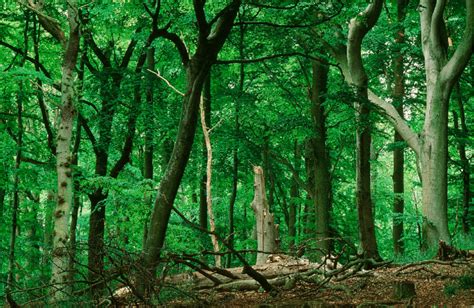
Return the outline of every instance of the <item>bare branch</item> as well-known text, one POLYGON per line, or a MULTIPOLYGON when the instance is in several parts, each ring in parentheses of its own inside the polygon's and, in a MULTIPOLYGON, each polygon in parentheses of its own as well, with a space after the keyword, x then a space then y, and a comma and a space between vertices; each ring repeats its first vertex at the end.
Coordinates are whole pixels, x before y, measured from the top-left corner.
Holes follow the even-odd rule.
POLYGON ((180 91, 170 83, 167 79, 160 75, 159 71, 156 72, 149 69, 146 70, 155 75, 162 80, 173 90, 178 94, 182 96, 186 96, 185 95, 184 93, 180 91))

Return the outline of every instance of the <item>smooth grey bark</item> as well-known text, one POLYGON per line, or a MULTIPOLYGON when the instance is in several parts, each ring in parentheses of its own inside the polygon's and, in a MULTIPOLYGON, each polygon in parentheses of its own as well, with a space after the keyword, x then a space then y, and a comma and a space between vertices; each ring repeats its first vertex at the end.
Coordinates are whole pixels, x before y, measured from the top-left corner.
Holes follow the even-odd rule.
MULTIPOLYGON (((422 130, 418 133, 412 130, 405 121, 398 113, 395 107, 378 96, 369 89, 368 98, 376 107, 380 109, 382 114, 394 127, 416 154, 420 162, 422 185, 423 245, 424 249, 436 249, 440 240, 450 243, 451 238, 448 227, 447 210, 447 126, 448 104, 452 89, 472 56, 474 41, 474 1, 466 0, 466 25, 463 37, 450 59, 447 59, 446 50, 447 37, 443 17, 446 1, 442 0, 435 3, 430 0, 421 0, 420 5, 420 22, 423 54, 424 56, 427 92, 424 124, 422 130)), ((338 62, 346 80, 350 83, 351 79, 347 60, 343 57, 345 46, 332 46, 334 56, 338 62)))

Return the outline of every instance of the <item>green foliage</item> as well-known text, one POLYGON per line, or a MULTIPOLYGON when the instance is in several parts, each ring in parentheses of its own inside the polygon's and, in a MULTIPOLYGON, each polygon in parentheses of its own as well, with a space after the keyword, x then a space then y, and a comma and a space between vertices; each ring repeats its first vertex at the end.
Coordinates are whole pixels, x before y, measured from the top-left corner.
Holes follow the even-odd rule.
MULTIPOLYGON (((74 177, 79 186, 74 194, 79 197, 76 263, 76 291, 86 287, 88 247, 92 195, 99 190, 108 196, 99 206, 105 207, 105 269, 111 272, 117 265, 111 261, 135 259, 141 253, 157 190, 164 175, 177 133, 183 99, 163 80, 136 68, 150 31, 151 18, 140 2, 122 2, 106 3, 80 1, 82 15, 89 21, 82 25, 82 34, 89 33, 93 42, 84 37, 81 42, 81 59, 76 71, 84 70, 83 84, 77 79, 78 95, 75 108, 84 122, 74 126, 74 141, 79 138, 78 165, 74 167, 74 177), (116 177, 109 174, 122 156, 130 120, 135 108, 139 112, 129 161, 116 177), (153 149, 153 179, 143 179, 146 136, 150 132, 153 149), (127 66, 121 64, 132 41, 137 43, 127 66), (152 84, 153 106, 146 102, 148 84, 152 84), (105 65, 95 51, 98 47, 109 63, 105 65), (99 163, 98 153, 105 154, 107 162, 99 163), (105 175, 96 171, 101 168, 106 169, 105 175), (81 135, 75 134, 81 125, 81 135)), ((313 204, 303 186, 299 186, 298 198, 290 196, 294 168, 303 183, 308 183, 304 145, 315 133, 311 116, 309 92, 312 80, 311 59, 301 56, 281 56, 254 63, 242 64, 215 64, 211 73, 211 140, 213 148, 213 166, 212 191, 217 233, 225 240, 229 235, 229 206, 232 190, 235 150, 238 158, 238 183, 234 214, 234 249, 249 252, 257 247, 253 237, 254 217, 250 206, 253 196, 252 165, 264 165, 263 152, 268 151, 267 194, 273 196, 272 211, 280 227, 281 251, 294 254, 289 245, 294 242, 297 249, 306 247, 305 257, 316 260, 313 204), (296 236, 288 237, 289 204, 296 204, 296 236), (295 141, 303 148, 301 158, 297 159, 294 153, 295 141)), ((27 290, 49 284, 56 184, 55 155, 48 146, 48 137, 55 141, 60 118, 61 48, 31 14, 27 28, 24 7, 16 3, 1 3, 0 40, 19 50, 0 45, 0 196, 5 193, 0 205, 0 255, 8 256, 15 174, 19 179, 20 204, 15 268, 18 290, 27 290), (16 169, 17 137, 21 129, 24 135, 21 165, 16 169), (23 57, 21 51, 26 51, 31 59, 37 58, 51 76, 40 70, 29 59, 21 66, 23 57), (18 96, 23 98, 23 125, 19 126, 17 118, 18 96), (38 39, 38 55, 34 48, 33 35, 38 39), (46 123, 50 126, 53 136, 47 136, 46 123), (40 100, 44 101, 45 111, 40 108, 40 100)), ((346 22, 363 9, 368 1, 271 1, 264 4, 288 8, 257 7, 262 1, 244 2, 232 33, 219 56, 218 60, 255 59, 272 55, 298 52, 331 63, 325 104, 326 144, 329 152, 332 190, 331 228, 335 238, 335 250, 354 254, 360 246, 355 191, 355 133, 356 127, 353 91, 341 77, 340 70, 324 42, 347 44, 346 22), (336 15, 326 22, 319 24, 322 15, 336 15)), ((393 141, 394 128, 374 108, 370 119, 373 124, 372 191, 378 247, 383 258, 403 263, 430 258, 429 253, 420 251, 421 203, 421 184, 417 172, 417 159, 406 143, 393 141), (393 214, 393 153, 394 149, 405 149, 405 210, 402 216, 393 214), (404 223, 405 254, 396 257, 393 252, 392 229, 394 221, 404 223)), ((394 34, 402 25, 396 22, 396 5, 388 1, 377 26, 364 38, 363 55, 371 89, 383 99, 392 102, 393 62, 397 55, 404 55, 405 96, 403 100, 407 123, 417 132, 424 126, 426 92, 417 3, 411 1, 403 26, 406 39, 402 45, 394 43, 394 34)), ((448 215, 454 246, 471 250, 474 246, 472 233, 464 234, 461 227, 463 188, 461 173, 464 169, 458 146, 465 145, 468 162, 472 165, 473 68, 472 63, 460 79, 450 107, 449 128, 448 215), (454 128, 454 113, 461 114, 459 99, 464 109, 467 133, 454 128)), ((192 222, 199 224, 199 188, 204 169, 202 134, 199 124, 190 157, 174 206, 192 222)), ((192 1, 163 1, 156 27, 167 30, 183 40, 191 55, 195 53, 197 24, 192 1)), ((175 212, 171 214, 163 255, 184 254, 198 255, 212 249, 208 236, 185 223, 175 212)), ((187 72, 173 42, 160 36, 151 45, 155 50, 155 71, 182 92, 186 92, 187 72)), ((449 1, 445 22, 455 46, 462 38, 465 17, 459 1, 449 1)), ((58 20, 59 26, 66 30, 65 5, 50 3, 45 5, 45 13, 58 20)), ((461 289, 472 288, 472 274, 445 286, 445 294, 452 295, 461 289)), ((207 1, 205 8, 208 21, 230 1, 207 1)), ((48 294, 46 289, 15 296, 20 304, 48 294)), ((0 261, 0 297, 4 292, 8 260, 3 256, 0 261)), ((175 290, 165 290, 161 299, 183 296, 175 290)), ((244 252, 244 256, 251 265, 255 262, 255 254, 244 252)), ((172 273, 188 270, 185 266, 174 264, 172 273)), ((206 253, 203 260, 212 265, 213 257, 206 253)), ((233 257, 231 266, 241 266, 240 261, 233 257)), ((112 279, 109 284, 114 288, 120 281, 112 279)), ((472 229, 473 214, 470 209, 469 221, 472 229)))

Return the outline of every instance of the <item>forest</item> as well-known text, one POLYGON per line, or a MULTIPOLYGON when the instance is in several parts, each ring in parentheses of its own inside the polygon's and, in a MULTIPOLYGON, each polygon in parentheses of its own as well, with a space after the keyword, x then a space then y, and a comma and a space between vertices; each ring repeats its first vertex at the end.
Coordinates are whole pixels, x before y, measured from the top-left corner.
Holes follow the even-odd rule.
POLYGON ((474 159, 472 118, 474 114, 474 0, 237 0, 63 1, 19 0, 0 2, 0 286, 0 303, 9 307, 48 306, 171 306, 190 307, 276 305, 284 303, 301 307, 321 307, 320 303, 363 305, 474 305, 474 221, 472 164, 474 159))

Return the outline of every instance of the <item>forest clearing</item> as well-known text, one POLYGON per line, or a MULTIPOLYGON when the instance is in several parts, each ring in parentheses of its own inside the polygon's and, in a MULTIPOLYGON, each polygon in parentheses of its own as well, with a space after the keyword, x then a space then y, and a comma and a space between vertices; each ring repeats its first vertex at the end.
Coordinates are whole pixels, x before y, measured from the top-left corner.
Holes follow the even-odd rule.
POLYGON ((0 304, 9 307, 46 306, 50 307, 169 306, 283 307, 370 306, 410 307, 437 306, 467 307, 474 305, 473 117, 474 113, 474 0, 237 0, 63 1, 19 0, 0 3, 0 304))

